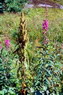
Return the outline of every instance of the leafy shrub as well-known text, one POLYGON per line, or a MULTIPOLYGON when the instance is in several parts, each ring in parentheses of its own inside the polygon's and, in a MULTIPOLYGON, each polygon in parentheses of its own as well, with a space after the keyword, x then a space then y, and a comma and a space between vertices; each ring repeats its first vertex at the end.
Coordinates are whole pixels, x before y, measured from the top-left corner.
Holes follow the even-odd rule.
POLYGON ((17 82, 19 84, 16 74, 14 70, 15 68, 14 67, 16 62, 16 58, 18 58, 12 54, 12 52, 9 47, 8 47, 10 43, 9 44, 9 40, 7 41, 6 39, 5 43, 6 47, 5 45, 2 49, 2 46, 0 46, 0 95, 9 95, 7 94, 12 95, 16 95, 16 94, 18 91, 17 86, 17 82))
POLYGON ((7 8, 6 7, 7 11, 12 12, 17 12, 21 11, 21 10, 23 6, 23 4, 28 0, 5 0, 5 1, 7 8))
POLYGON ((58 55, 60 54, 56 53, 54 46, 53 46, 49 44, 49 45, 45 47, 41 47, 40 49, 37 49, 36 53, 37 51, 37 53, 36 57, 33 64, 34 64, 33 71, 35 71, 34 77, 34 81, 33 88, 36 90, 42 91, 43 92, 47 90, 49 91, 51 95, 52 95, 53 92, 54 94, 55 95, 59 95, 59 93, 61 89, 61 85, 60 82, 61 84, 60 77, 62 74, 61 66, 62 67, 63 66, 58 59, 58 55))
POLYGON ((0 13, 3 13, 3 5, 0 1, 0 13))

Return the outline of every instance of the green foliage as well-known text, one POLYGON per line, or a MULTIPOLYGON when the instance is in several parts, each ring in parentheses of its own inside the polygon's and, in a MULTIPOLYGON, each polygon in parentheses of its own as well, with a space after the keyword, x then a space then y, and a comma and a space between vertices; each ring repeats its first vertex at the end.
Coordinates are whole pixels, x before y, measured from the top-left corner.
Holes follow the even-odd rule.
POLYGON ((18 91, 17 86, 17 82, 19 84, 16 74, 14 70, 14 68, 16 61, 15 61, 17 57, 15 58, 11 51, 10 51, 6 49, 2 48, 0 51, 0 95, 9 95, 7 94, 12 95, 16 95, 17 91, 18 91), (13 65, 14 63, 14 67, 13 65))
POLYGON ((1 0, 0 3, 0 13, 3 13, 3 10, 5 10, 9 12, 18 12, 22 10, 23 6, 27 1, 28 0, 1 0))
POLYGON ((53 46, 50 46, 49 44, 49 46, 41 48, 42 49, 37 49, 37 54, 36 58, 37 62, 35 64, 35 60, 34 62, 35 66, 34 67, 35 74, 34 79, 34 89, 37 90, 42 91, 46 91, 48 89, 51 94, 54 93, 56 95, 58 95, 58 93, 60 90, 60 83, 61 83, 60 79, 60 75, 62 75, 62 72, 61 67, 63 66, 60 62, 59 60, 58 62, 58 54, 55 53, 55 49, 53 49, 53 46), (49 47, 52 47, 52 49, 51 53, 50 50, 51 48, 49 47))
POLYGON ((0 1, 0 13, 3 13, 3 5, 0 1))
POLYGON ((18 12, 22 10, 23 4, 28 0, 5 0, 6 6, 7 7, 6 10, 10 12, 18 12))
POLYGON ((61 80, 61 91, 60 95, 62 95, 63 93, 63 73, 62 71, 61 80))

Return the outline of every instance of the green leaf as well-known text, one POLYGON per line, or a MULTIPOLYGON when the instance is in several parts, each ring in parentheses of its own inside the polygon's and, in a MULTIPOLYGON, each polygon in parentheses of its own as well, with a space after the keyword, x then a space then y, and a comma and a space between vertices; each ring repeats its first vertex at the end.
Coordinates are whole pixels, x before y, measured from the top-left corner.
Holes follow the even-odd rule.
POLYGON ((4 90, 2 90, 1 92, 0 90, 0 95, 4 95, 4 90))

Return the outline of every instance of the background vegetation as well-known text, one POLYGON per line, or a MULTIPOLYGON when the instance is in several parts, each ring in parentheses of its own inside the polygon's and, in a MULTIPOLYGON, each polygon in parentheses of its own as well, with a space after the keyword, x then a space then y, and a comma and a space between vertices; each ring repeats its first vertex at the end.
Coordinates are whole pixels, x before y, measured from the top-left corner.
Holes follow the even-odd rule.
MULTIPOLYGON (((27 85, 28 89, 27 87, 28 92, 32 92, 31 93, 37 90, 45 91, 48 90, 50 91, 51 95, 52 95, 53 92, 56 95, 60 95, 58 94, 63 88, 62 84, 63 80, 62 70, 63 68, 63 23, 62 19, 63 21, 62 15, 63 17, 63 10, 57 9, 48 9, 48 14, 49 28, 48 33, 49 43, 47 47, 46 48, 45 46, 46 50, 43 50, 44 48, 42 42, 43 38, 42 32, 42 23, 45 18, 45 9, 43 8, 37 8, 35 9, 30 9, 26 10, 26 15, 25 15, 27 23, 27 27, 29 40, 27 52, 29 57, 29 67, 30 65, 28 72, 29 73, 28 78, 26 81, 27 85), (38 47, 43 47, 43 48, 36 48, 38 47), (54 85, 51 87, 51 83, 52 84, 54 85), (52 67, 52 73, 51 71, 50 67, 51 69, 52 67), (44 80, 41 79, 43 79, 42 76, 44 77, 44 80), (41 72, 44 71, 44 73, 41 72), (50 87, 52 89, 49 89, 50 87), (56 79, 55 77, 56 75, 56 79), (55 88, 55 92, 54 90, 55 88)), ((16 14, 12 13, 5 13, 4 15, 0 15, 0 42, 2 42, 3 44, 4 45, 4 40, 7 38, 10 39, 11 43, 11 47, 10 48, 12 52, 12 53, 10 52, 10 56, 7 51, 4 47, 4 54, 1 53, 0 55, 4 56, 6 61, 6 58, 7 56, 11 58, 11 62, 10 63, 5 63, 5 65, 1 65, 0 68, 4 68, 3 69, 0 69, 2 73, 2 71, 3 71, 7 73, 6 69, 5 71, 4 67, 9 65, 10 64, 11 67, 15 67, 17 68, 10 70, 12 71, 8 73, 10 74, 11 72, 12 78, 11 77, 7 80, 5 79, 4 78, 5 84, 2 84, 2 89, 0 91, 1 95, 5 95, 2 93, 10 93, 12 95, 11 92, 14 95, 18 95, 17 94, 19 91, 20 87, 20 83, 17 78, 17 73, 14 73, 17 71, 19 60, 17 64, 16 66, 16 57, 12 57, 17 55, 12 54, 14 50, 15 50, 16 44, 16 40, 19 27, 20 19, 20 13, 16 14), (7 81, 8 83, 11 79, 10 85, 9 83, 7 84, 9 85, 5 86, 7 81), (16 84, 13 86, 14 82, 16 84), (8 88, 8 86, 11 87, 11 88, 8 88), (5 54, 5 56, 3 55, 5 54), (10 89, 10 91, 8 90, 10 89)), ((7 77, 7 76, 4 75, 4 77, 1 74, 1 78, 7 77)), ((1 57, 0 63, 2 64, 3 61, 1 57)), ((60 93, 62 95, 63 93, 62 91, 62 94, 60 93)), ((17 58, 18 60, 18 55, 17 58)))
POLYGON ((1 14, 3 11, 14 12, 18 12, 22 10, 23 6, 27 1, 28 0, 17 0, 19 1, 15 0, 0 0, 0 10, 1 14))

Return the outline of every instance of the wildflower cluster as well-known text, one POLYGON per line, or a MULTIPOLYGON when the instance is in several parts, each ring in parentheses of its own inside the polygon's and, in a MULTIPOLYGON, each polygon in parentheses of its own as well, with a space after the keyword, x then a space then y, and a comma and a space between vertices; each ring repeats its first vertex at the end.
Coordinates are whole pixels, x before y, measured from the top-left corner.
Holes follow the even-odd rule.
POLYGON ((48 20, 43 20, 43 25, 42 23, 43 30, 48 31, 49 24, 48 20))
POLYGON ((5 45, 8 49, 10 46, 10 40, 8 39, 9 40, 5 40, 5 45))
MULTIPOLYGON (((10 47, 10 41, 11 40, 7 39, 5 41, 4 39, 4 44, 7 49, 10 47)), ((2 47, 2 43, 0 41, 0 49, 4 48, 2 47)))

